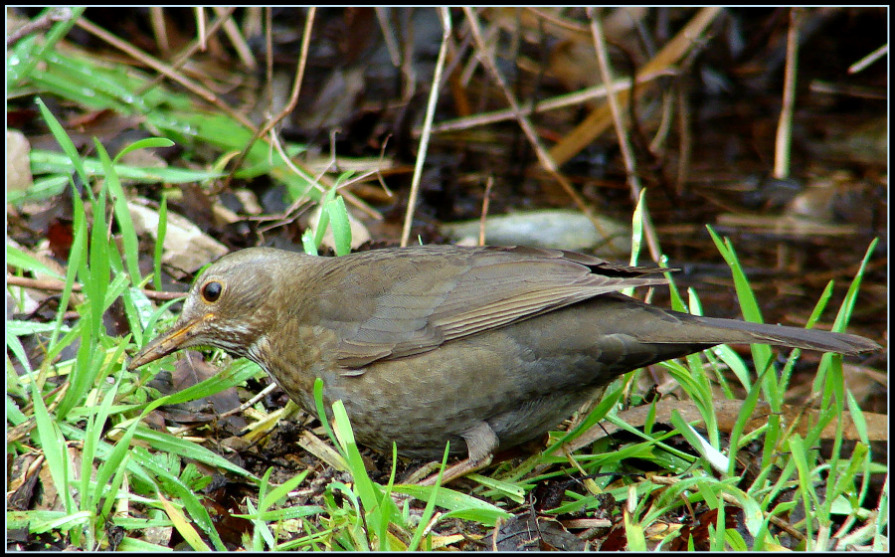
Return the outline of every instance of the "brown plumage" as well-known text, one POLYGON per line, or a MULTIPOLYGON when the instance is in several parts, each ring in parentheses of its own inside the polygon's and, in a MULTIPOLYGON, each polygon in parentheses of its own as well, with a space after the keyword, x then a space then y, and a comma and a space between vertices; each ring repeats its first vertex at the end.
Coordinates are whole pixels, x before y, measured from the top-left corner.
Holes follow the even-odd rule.
POLYGON ((144 347, 128 367, 132 369, 180 349, 202 345, 217 347, 259 363, 307 412, 316 413, 311 390, 316 376, 324 379, 326 404, 341 398, 352 421, 356 437, 361 443, 388 452, 395 441, 401 454, 427 458, 440 457, 449 439, 454 453, 467 453, 473 461, 485 461, 492 453, 536 438, 565 418, 611 379, 632 369, 696 352, 721 343, 759 343, 849 354, 878 350, 878 344, 859 336, 691 315, 662 309, 617 293, 626 287, 660 285, 667 281, 653 269, 623 267, 580 253, 526 248, 428 246, 370 251, 337 258, 314 257, 268 248, 247 249, 226 256, 208 268, 190 290, 176 326, 144 347))

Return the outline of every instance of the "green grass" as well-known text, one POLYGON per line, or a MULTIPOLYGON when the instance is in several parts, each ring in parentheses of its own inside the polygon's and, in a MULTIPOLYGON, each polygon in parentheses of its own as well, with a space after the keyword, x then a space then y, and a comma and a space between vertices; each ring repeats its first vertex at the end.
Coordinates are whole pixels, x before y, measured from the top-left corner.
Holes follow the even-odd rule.
MULTIPOLYGON (((270 483, 271 468, 260 478, 194 442, 147 428, 142 420, 159 406, 198 399, 244 383, 260 371, 250 362, 234 361, 218 375, 173 395, 161 397, 145 384, 163 365, 156 362, 131 374, 125 370, 125 353, 132 341, 106 336, 101 317, 114 300, 122 298, 132 330, 138 334, 170 319, 164 308, 154 311, 137 286, 145 282, 137 266, 137 240, 124 201, 115 163, 97 143, 103 185, 87 204, 74 195, 74 238, 62 301, 71 300, 73 283, 83 285, 80 319, 64 327, 61 310, 52 326, 12 321, 6 344, 28 372, 11 391, 35 402, 29 410, 12 405, 6 421, 24 434, 8 445, 9 453, 22 456, 32 444, 43 456, 60 502, 56 510, 12 511, 7 520, 34 533, 55 533, 81 549, 109 548, 106 524, 115 524, 125 531, 121 549, 164 550, 132 535, 150 526, 174 528, 192 550, 227 549, 199 492, 211 478, 197 472, 195 462, 244 478, 258 486, 258 494, 246 503, 248 512, 237 516, 251 521, 253 534, 244 538, 242 548, 256 551, 293 549, 392 550, 426 549, 439 544, 438 525, 455 518, 486 528, 508 518, 539 482, 557 481, 583 471, 585 493, 568 489, 561 504, 547 513, 597 513, 605 508, 606 495, 620 508, 632 505, 623 518, 630 548, 649 547, 644 531, 687 506, 702 504, 724 516, 735 506, 744 510, 745 527, 754 540, 748 545, 734 529, 711 537, 713 549, 770 549, 782 543, 771 531, 771 516, 800 506, 809 516, 797 527, 804 535, 803 549, 826 549, 834 522, 845 520, 854 543, 869 543, 884 530, 885 518, 860 505, 872 474, 883 472, 872 460, 859 408, 844 388, 840 356, 825 354, 818 371, 816 390, 822 397, 820 418, 804 437, 780 422, 780 412, 796 351, 776 373, 770 348, 753 345, 751 366, 726 346, 664 365, 698 409, 706 432, 702 435, 676 413, 671 422, 692 447, 692 453, 667 444, 673 433, 654 429, 652 419, 642 432, 624 424, 616 416, 634 373, 610 386, 602 402, 572 432, 558 434, 544 453, 473 477, 478 486, 468 494, 451 488, 396 485, 394 468, 386 486, 370 480, 341 404, 334 405, 334 424, 328 435, 348 469, 352 482, 333 481, 327 485, 320 505, 289 506, 288 493, 308 480, 306 470, 278 485, 270 483), (747 395, 728 446, 717 429, 711 377, 721 382, 730 397, 733 389, 725 383, 723 369, 731 369, 747 395), (569 457, 561 456, 560 446, 605 419, 642 439, 614 447, 602 441, 569 457), (747 486, 737 474, 736 454, 756 441, 762 444, 761 468, 747 486), (46 358, 32 371, 17 338, 28 333, 46 337, 46 358), (674 481, 669 486, 627 474, 632 459, 651 463, 674 481), (842 418, 848 411, 863 437, 849 457, 841 457, 842 418), (762 431, 745 434, 744 426, 760 400, 774 409, 762 431), (837 424, 833 457, 825 462, 817 449, 825 425, 837 424), (78 343, 74 359, 51 364, 64 348, 78 343), (123 246, 108 235, 108 218, 116 220, 123 246), (123 517, 117 510, 123 505, 141 512, 123 517), (421 511, 410 506, 411 497, 426 502, 421 511), (50 380, 63 375, 63 390, 50 380), (792 493, 790 501, 780 502, 782 493, 792 493), (751 378, 749 368, 765 371, 751 378), (396 504, 393 494, 409 496, 396 504), (859 529, 876 521, 879 527, 859 529), (78 459, 69 457, 76 446, 78 459)), ((744 316, 760 321, 759 307, 730 245, 713 234, 721 254, 731 266, 744 316)), ((83 169, 88 183, 94 178, 76 152, 66 148, 67 136, 41 102, 42 110, 75 169, 83 169)), ((837 331, 848 321, 872 245, 836 318, 837 331)), ((8 246, 11 262, 24 273, 41 267, 26 255, 8 246)), ((832 288, 825 289, 812 316, 813 323, 826 304, 832 288)), ((680 295, 672 286, 674 305, 684 307, 680 295)), ((690 292, 690 308, 700 307, 695 292, 690 292)), ((10 369, 7 383, 19 382, 10 369)))
MULTIPOLYGON (((244 124, 233 117, 197 107, 188 95, 173 92, 162 86, 150 86, 151 77, 136 69, 105 65, 96 58, 85 54, 62 52, 26 38, 15 45, 7 61, 8 99, 45 92, 67 101, 96 110, 111 110, 122 115, 144 117, 143 127, 154 134, 168 138, 185 147, 210 146, 222 153, 218 167, 222 166, 249 143, 253 133, 244 124)), ((102 162, 96 159, 81 159, 70 142, 62 145, 64 155, 38 150, 31 155, 34 172, 42 175, 39 184, 22 197, 16 193, 9 201, 18 202, 37 199, 58 194, 66 184, 65 176, 71 169, 72 163, 82 182, 102 171, 102 162)), ((243 168, 233 174, 237 178, 248 178, 268 174, 285 184, 293 198, 307 196, 313 200, 319 200, 320 194, 311 172, 271 156, 272 148, 266 138, 261 138, 248 151, 243 168)), ((119 166, 116 170, 120 177, 138 181, 175 184, 210 180, 224 175, 219 171, 196 171, 180 168, 159 169, 119 166)), ((68 21, 57 24, 48 36, 64 35, 72 23, 68 21)), ((294 156, 305 149, 300 145, 290 144, 286 146, 287 155, 294 156)), ((58 130, 53 133, 59 139, 58 130)))

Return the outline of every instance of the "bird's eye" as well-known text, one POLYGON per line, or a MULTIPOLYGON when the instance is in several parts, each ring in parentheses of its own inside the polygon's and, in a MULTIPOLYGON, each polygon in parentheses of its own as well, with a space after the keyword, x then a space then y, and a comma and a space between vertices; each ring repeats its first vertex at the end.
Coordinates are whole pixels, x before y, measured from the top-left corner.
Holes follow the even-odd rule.
POLYGON ((222 293, 223 287, 221 283, 217 281, 211 281, 202 286, 201 293, 203 300, 207 302, 216 302, 222 293))

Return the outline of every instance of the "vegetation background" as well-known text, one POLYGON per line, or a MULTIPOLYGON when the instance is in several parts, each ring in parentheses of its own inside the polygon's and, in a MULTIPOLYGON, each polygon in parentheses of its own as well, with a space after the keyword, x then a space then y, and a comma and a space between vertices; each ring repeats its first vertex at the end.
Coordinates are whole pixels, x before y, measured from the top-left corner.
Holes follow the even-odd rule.
POLYGON ((475 8, 7 8, 7 546, 9 550, 361 549, 887 549, 888 508, 886 352, 844 362, 839 357, 726 348, 628 375, 551 436, 546 449, 514 457, 451 486, 421 487, 407 478, 419 466, 357 447, 287 401, 255 365, 211 353, 209 360, 172 358, 130 374, 126 356, 172 322, 179 297, 200 267, 229 251, 258 244, 336 253, 415 241, 528 244, 587 250, 616 261, 655 261, 680 269, 671 292, 654 292, 652 302, 786 324, 844 328, 887 345, 888 275, 888 9, 880 8, 475 8))

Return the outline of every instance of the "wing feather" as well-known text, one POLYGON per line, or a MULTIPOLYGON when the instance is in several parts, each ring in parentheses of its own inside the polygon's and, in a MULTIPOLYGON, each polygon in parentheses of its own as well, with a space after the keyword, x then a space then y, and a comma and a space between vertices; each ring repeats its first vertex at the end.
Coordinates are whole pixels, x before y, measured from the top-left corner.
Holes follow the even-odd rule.
MULTIPOLYGON (((378 360, 392 359, 433 350, 445 342, 510 324, 611 292, 634 286, 662 285, 668 282, 653 269, 615 265, 595 257, 572 252, 527 248, 422 246, 392 250, 384 259, 382 253, 370 252, 332 259, 341 269, 328 273, 345 283, 333 286, 339 288, 356 285, 359 274, 369 278, 365 288, 373 298, 362 303, 366 315, 349 314, 351 319, 334 317, 327 323, 340 337, 337 359, 345 368, 359 368, 378 360)), ((355 308, 339 308, 350 313, 355 308)))

